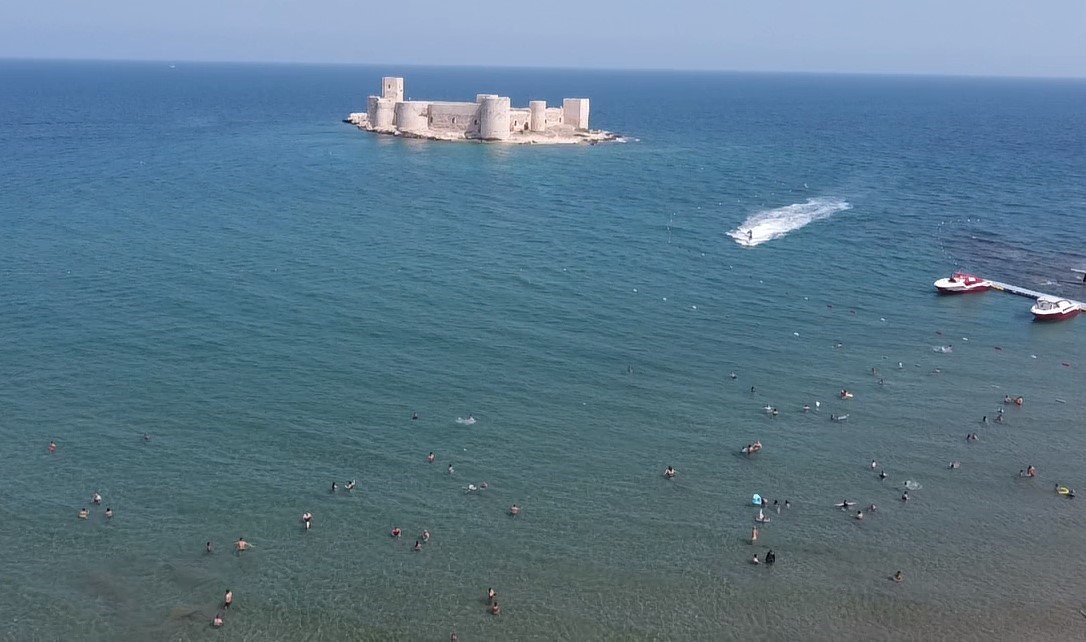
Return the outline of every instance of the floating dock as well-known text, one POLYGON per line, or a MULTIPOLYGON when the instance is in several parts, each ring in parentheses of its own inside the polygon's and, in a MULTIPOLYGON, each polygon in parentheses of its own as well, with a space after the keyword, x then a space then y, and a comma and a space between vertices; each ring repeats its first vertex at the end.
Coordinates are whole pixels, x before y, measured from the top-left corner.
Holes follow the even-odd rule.
POLYGON ((992 289, 1001 291, 1020 296, 1034 299, 1065 300, 1069 301, 1081 310, 1086 311, 1086 303, 1061 296, 1048 294, 1022 287, 997 281, 990 279, 984 279, 990 281, 992 289))

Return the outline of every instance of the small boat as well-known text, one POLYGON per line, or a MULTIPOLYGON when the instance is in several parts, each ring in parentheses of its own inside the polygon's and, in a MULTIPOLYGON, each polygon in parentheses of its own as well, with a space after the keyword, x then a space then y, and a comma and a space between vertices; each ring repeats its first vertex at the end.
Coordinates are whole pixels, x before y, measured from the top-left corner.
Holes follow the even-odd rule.
POLYGON ((949 277, 939 279, 934 282, 934 287, 942 294, 957 294, 975 292, 982 292, 988 290, 991 286, 991 282, 969 274, 958 272, 949 277))
POLYGON ((1066 299, 1044 298, 1039 298, 1035 304, 1031 307, 1031 312, 1037 321, 1064 320, 1075 316, 1083 310, 1076 304, 1066 299))

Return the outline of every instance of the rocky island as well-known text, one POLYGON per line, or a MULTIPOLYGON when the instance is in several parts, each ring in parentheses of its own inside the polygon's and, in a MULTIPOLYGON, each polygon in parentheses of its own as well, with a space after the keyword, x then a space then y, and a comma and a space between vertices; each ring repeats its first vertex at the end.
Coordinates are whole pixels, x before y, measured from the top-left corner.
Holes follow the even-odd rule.
POLYGON ((490 94, 478 94, 474 102, 460 102, 404 100, 404 79, 399 77, 384 77, 381 96, 368 96, 366 112, 351 113, 345 121, 369 132, 405 137, 449 141, 471 141, 534 144, 589 144, 618 139, 612 132, 589 129, 589 100, 585 98, 565 98, 561 107, 548 107, 545 101, 532 100, 527 108, 513 108, 509 97, 490 94))

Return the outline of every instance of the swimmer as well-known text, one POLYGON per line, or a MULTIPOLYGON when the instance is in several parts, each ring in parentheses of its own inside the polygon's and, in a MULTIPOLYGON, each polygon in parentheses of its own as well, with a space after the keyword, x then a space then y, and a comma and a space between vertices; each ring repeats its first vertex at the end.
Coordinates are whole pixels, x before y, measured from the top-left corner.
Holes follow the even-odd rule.
POLYGON ((1070 489, 1068 495, 1066 496, 1070 499, 1071 499, 1075 498, 1076 494, 1074 489, 1070 489))
POLYGON ((676 471, 670 466, 668 466, 665 471, 664 476, 667 479, 672 479, 676 476, 676 471))
POLYGON ((886 474, 884 470, 881 470, 879 474, 879 479, 882 480, 886 479, 888 475, 886 474))
POLYGON ((905 491, 904 491, 901 497, 901 501, 906 502, 910 501, 909 500, 909 495, 907 490, 905 491))
POLYGON ((214 616, 212 623, 212 627, 218 628, 222 627, 224 623, 223 618, 223 614, 220 612, 214 616))
POLYGON ((1004 420, 1004 415, 1002 411, 1002 409, 1000 409, 1000 411, 997 415, 995 421, 997 423, 998 423, 1002 424, 1004 420))
POLYGON ((1032 478, 1036 476, 1036 470, 1033 465, 1029 465, 1026 470, 1026 476, 1032 478))
POLYGON ((956 460, 950 463, 948 467, 950 469, 958 469, 960 466, 960 462, 956 460))
POLYGON ((804 404, 802 410, 804 413, 808 413, 810 411, 810 407, 808 404, 804 404))
POLYGON ((205 546, 205 552, 209 554, 213 553, 214 552, 214 548, 212 542, 208 541, 205 546))
POLYGON ((780 514, 781 510, 781 505, 780 505, 778 500, 774 500, 773 505, 773 507, 777 513, 778 514, 780 514))
POLYGON ((750 391, 751 394, 754 394, 755 392, 755 387, 753 386, 751 386, 750 391))
POLYGON ((754 554, 754 555, 751 561, 752 564, 757 565, 761 564, 761 562, 759 559, 757 554, 754 554))
POLYGON ((235 548, 236 552, 240 554, 241 552, 246 551, 250 549, 251 545, 240 536, 235 544, 235 548))
POLYGON ((875 512, 879 509, 878 508, 875 504, 871 504, 866 510, 870 513, 875 512))
POLYGON ((310 512, 306 511, 302 516, 302 520, 307 531, 310 529, 312 516, 310 512))
POLYGON ((788 500, 786 500, 784 505, 785 509, 790 509, 791 507, 790 501, 788 500))
POLYGON ((757 527, 753 527, 751 534, 751 540, 750 542, 752 545, 758 543, 759 531, 757 527))
POLYGON ((492 605, 490 609, 490 613, 495 617, 500 616, 501 611, 499 603, 495 601, 492 605))
POLYGON ((1060 484, 1057 482, 1055 485, 1054 490, 1058 495, 1060 491, 1060 484))
POLYGON ((489 588, 487 594, 487 603, 493 603, 496 599, 496 592, 493 588, 489 588))
POLYGON ((394 527, 391 531, 390 535, 394 538, 398 538, 400 537, 402 532, 400 528, 398 527, 394 527))
POLYGON ((981 423, 984 424, 988 424, 988 420, 986 415, 982 417, 981 423))
POLYGON ((453 633, 452 631, 450 638, 450 642, 459 642, 459 638, 457 633, 454 631, 453 633))
POLYGON ((95 492, 92 499, 93 504, 98 505, 102 504, 102 499, 101 495, 97 492, 95 492))
POLYGON ((771 565, 775 563, 775 553, 770 549, 765 556, 765 565, 771 565))
POLYGON ((902 369, 904 368, 903 363, 904 362, 899 361, 898 364, 898 369, 902 369))
POLYGON ((1009 395, 1005 395, 1003 401, 1004 404, 1010 404, 1013 402, 1012 401, 1009 395))
POLYGON ((78 515, 80 519, 84 519, 84 520, 88 519, 89 515, 89 512, 85 507, 80 510, 78 515))
POLYGON ((480 485, 479 488, 481 490, 486 490, 489 486, 488 487, 488 482, 484 480, 480 485))
POLYGON ((468 493, 474 492, 478 490, 478 488, 473 484, 469 484, 466 489, 468 493))
POLYGON ((111 508, 107 507, 105 511, 105 517, 110 520, 113 516, 113 512, 111 508))
POLYGON ((737 379, 737 375, 738 376, 735 372, 731 372, 730 374, 730 378, 733 380, 737 379))
POLYGON ((518 515, 520 510, 518 506, 514 503, 509 510, 510 515, 514 517, 518 515))
POLYGON ((429 541, 431 536, 429 531, 427 530, 423 530, 421 538, 424 543, 430 542, 429 541))
POLYGON ((893 577, 893 581, 899 583, 903 581, 902 571, 897 571, 893 577))
POLYGON ((144 441, 148 441, 148 443, 151 439, 151 437, 149 433, 144 433, 143 437, 144 441))
POLYGON ((356 480, 351 480, 345 485, 345 489, 348 491, 352 491, 356 486, 356 480))
POLYGON ((844 499, 839 503, 834 506, 844 510, 851 507, 855 505, 855 502, 844 499))
POLYGON ((779 412, 777 408, 776 409, 775 407, 771 409, 771 415, 774 417, 778 416, 779 412))
POLYGON ((877 383, 879 384, 877 385, 883 386, 884 384, 884 380, 881 378, 880 377, 877 383))
POLYGON ((48 447, 48 452, 51 454, 55 453, 57 449, 57 445, 56 445, 55 441, 50 441, 48 447))
POLYGON ((447 468, 447 472, 449 475, 453 475, 455 471, 452 464, 450 463, 447 468))
POLYGON ((228 608, 232 605, 233 597, 232 591, 228 589, 224 596, 224 601, 223 608, 228 608))
POLYGON ((428 463, 432 464, 435 460, 435 456, 433 452, 430 452, 427 457, 427 459, 428 463))
POLYGON ((871 469, 873 470, 877 468, 877 462, 874 460, 872 460, 870 466, 871 469))
POLYGON ((335 493, 338 489, 337 483, 336 482, 332 482, 331 487, 331 492, 335 493))
POLYGON ((411 420, 418 420, 418 414, 417 412, 413 412, 411 418, 411 420))
POLYGON ((855 519, 860 520, 864 519, 864 514, 862 510, 858 510, 855 516, 855 519))
POLYGON ((422 549, 422 544, 417 539, 416 541, 413 548, 414 552, 420 552, 422 549))

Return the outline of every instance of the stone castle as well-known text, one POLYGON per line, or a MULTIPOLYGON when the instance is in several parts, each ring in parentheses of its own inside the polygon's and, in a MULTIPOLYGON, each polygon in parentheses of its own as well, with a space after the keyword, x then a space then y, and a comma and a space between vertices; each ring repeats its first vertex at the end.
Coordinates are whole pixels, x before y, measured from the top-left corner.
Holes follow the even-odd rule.
POLYGON ((562 107, 548 107, 545 101, 532 100, 527 108, 512 108, 510 98, 491 94, 478 94, 474 102, 419 101, 404 99, 404 78, 384 77, 381 96, 369 96, 366 113, 351 113, 346 121, 370 132, 436 140, 468 140, 525 143, 589 143, 615 139, 613 133, 589 130, 589 100, 585 98, 565 98, 562 107))

